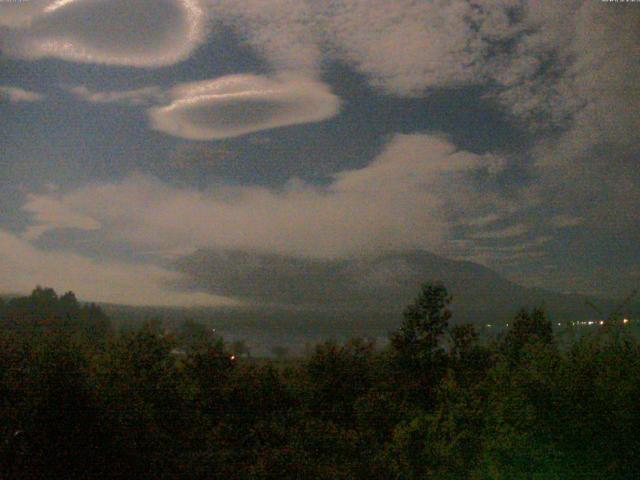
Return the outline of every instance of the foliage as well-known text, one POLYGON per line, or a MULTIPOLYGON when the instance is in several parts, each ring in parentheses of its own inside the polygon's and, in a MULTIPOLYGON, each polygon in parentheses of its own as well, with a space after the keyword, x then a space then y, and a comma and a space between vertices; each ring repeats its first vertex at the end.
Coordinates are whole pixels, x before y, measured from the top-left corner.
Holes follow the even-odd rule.
POLYGON ((71 292, 60 297, 51 289, 38 288, 29 296, 0 302, 0 479, 28 478, 353 479, 627 479, 639 477, 640 383, 640 346, 623 326, 606 325, 579 339, 569 349, 559 349, 543 310, 519 311, 502 338, 483 344, 473 326, 451 324, 450 296, 442 285, 425 285, 413 304, 404 311, 404 322, 385 350, 358 338, 342 344, 330 340, 319 345, 304 358, 251 359, 243 342, 229 345, 198 322, 187 322, 169 331, 159 323, 148 323, 130 331, 114 333, 99 307, 81 304, 71 292))

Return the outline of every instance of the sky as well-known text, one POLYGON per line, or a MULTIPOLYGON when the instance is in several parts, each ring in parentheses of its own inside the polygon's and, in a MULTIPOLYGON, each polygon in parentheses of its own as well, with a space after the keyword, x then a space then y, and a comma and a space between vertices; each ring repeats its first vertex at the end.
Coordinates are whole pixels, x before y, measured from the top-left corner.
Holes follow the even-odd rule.
MULTIPOLYGON (((267 284, 284 270, 313 282, 314 273, 336 265, 356 265, 386 255, 422 251, 484 265, 516 283, 567 292, 623 297, 640 283, 640 91, 640 3, 596 1, 432 0, 0 0, 0 292, 27 292, 38 284, 75 292, 82 299, 133 305, 238 306, 269 301, 264 295, 252 296, 250 284, 267 284), (217 269, 204 283, 193 265, 217 269)), ((360 281, 386 282, 412 266, 391 264, 360 281)))

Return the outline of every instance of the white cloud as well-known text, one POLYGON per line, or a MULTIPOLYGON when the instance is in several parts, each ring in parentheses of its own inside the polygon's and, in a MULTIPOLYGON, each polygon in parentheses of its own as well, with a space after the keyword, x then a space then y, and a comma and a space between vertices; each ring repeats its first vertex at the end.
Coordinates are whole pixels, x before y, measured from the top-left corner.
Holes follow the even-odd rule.
POLYGON ((500 221, 504 217, 497 213, 493 212, 478 217, 466 218, 462 219, 459 223, 460 225, 470 227, 484 227, 493 223, 500 221))
POLYGON ((499 229, 493 230, 487 230, 479 232, 472 233, 468 235, 469 238, 476 239, 498 239, 515 237, 519 237, 524 235, 529 231, 531 227, 525 224, 517 224, 499 229))
POLYGON ((242 39, 251 45, 255 51, 270 62, 277 71, 294 71, 310 76, 319 73, 323 57, 323 37, 317 15, 311 7, 314 3, 303 0, 209 0, 208 5, 212 19, 233 28, 242 39))
MULTIPOLYGON (((507 254, 537 250, 553 239, 549 236, 540 236, 527 241, 519 241, 515 243, 507 245, 479 245, 473 244, 471 250, 475 252, 495 253, 499 255, 502 254, 507 254)), ((505 237, 496 237, 495 240, 501 240, 505 237)))
POLYGON ((510 265, 521 265, 524 263, 539 263, 541 258, 547 256, 546 252, 540 250, 536 251, 517 251, 513 252, 496 250, 494 251, 481 251, 465 256, 459 258, 486 266, 492 268, 504 268, 510 265))
POLYGON ((63 203, 50 196, 29 194, 23 209, 33 214, 35 223, 28 227, 22 237, 28 240, 32 240, 36 239, 44 232, 55 229, 68 228, 73 228, 83 230, 97 230, 101 227, 100 223, 88 216, 68 209, 63 203))
POLYGON ((311 74, 320 72, 323 58, 345 60, 367 74, 373 83, 395 94, 406 95, 421 94, 425 88, 452 83, 464 84, 477 75, 475 63, 479 44, 468 18, 476 11, 465 2, 453 2, 438 0, 431 2, 417 2, 410 0, 275 0, 267 2, 260 0, 210 0, 208 4, 215 19, 234 28, 251 46, 265 57, 278 70, 293 70, 311 74))
POLYGON ((519 96, 506 93, 503 98, 516 112, 528 117, 530 109, 539 109, 555 87, 543 88, 550 78, 540 78, 540 69, 552 56, 562 63, 567 62, 571 55, 568 47, 571 37, 566 26, 579 5, 575 2, 565 2, 505 0, 481 0, 474 2, 439 0, 420 2, 412 0, 279 0, 267 2, 256 0, 210 0, 208 4, 215 19, 235 27, 250 44, 270 61, 275 68, 318 73, 323 59, 344 60, 367 75, 371 83, 393 94, 404 96, 422 96, 427 89, 489 83, 511 90, 519 85, 519 96))
POLYGON ((43 100, 45 96, 41 94, 25 90, 17 87, 9 86, 0 86, 0 100, 4 98, 8 99, 11 103, 26 102, 34 102, 43 100))
POLYGON ((172 101, 169 105, 151 108, 149 114, 151 124, 154 129, 173 135, 190 139, 205 140, 232 137, 261 130, 296 124, 321 121, 333 116, 338 112, 339 100, 325 85, 319 82, 300 77, 284 76, 273 78, 251 75, 232 75, 216 79, 178 85, 169 92, 172 101))
MULTIPOLYGON (((543 167, 569 163, 573 164, 588 153, 594 146, 606 144, 621 146, 637 145, 640 140, 640 122, 635 107, 640 101, 640 93, 636 85, 640 70, 640 65, 633 60, 640 54, 638 43, 640 36, 640 11, 632 5, 609 5, 603 2, 580 2, 572 5, 569 14, 565 15, 562 23, 555 22, 547 25, 541 30, 541 34, 557 31, 565 32, 563 41, 549 47, 549 52, 562 60, 555 62, 555 71, 546 78, 541 76, 537 79, 545 84, 537 87, 541 95, 536 109, 529 109, 533 113, 547 113, 541 118, 554 121, 565 129, 564 134, 553 136, 550 140, 541 142, 535 154, 543 167)), ((513 88, 512 96, 527 99, 533 96, 532 91, 524 92, 522 86, 513 88)))
POLYGON ((271 2, 215 0, 209 2, 215 16, 235 26, 257 50, 262 52, 277 67, 318 73, 323 58, 344 60, 367 75, 371 83, 395 95, 421 96, 433 88, 450 88, 463 85, 490 85, 498 101, 527 125, 549 131, 573 125, 574 149, 604 138, 625 142, 638 138, 639 120, 633 107, 640 102, 635 84, 640 72, 640 65, 633 61, 639 54, 639 10, 633 5, 613 5, 585 0, 556 1, 552 0, 480 0, 473 2, 438 0, 419 2, 411 0, 325 0, 303 1, 280 0, 271 2))
POLYGON ((574 0, 563 2, 548 0, 480 0, 473 2, 438 0, 419 2, 412 0, 197 0, 73 0, 57 2, 34 0, 17 4, 0 4, 7 18, 28 18, 27 27, 14 30, 3 44, 7 52, 32 58, 53 56, 69 60, 143 66, 167 65, 186 58, 206 37, 206 24, 231 26, 278 71, 291 71, 317 78, 324 60, 345 60, 367 75, 371 83, 395 95, 423 96, 429 89, 478 84, 491 86, 497 100, 526 124, 548 130, 570 127, 571 133, 563 137, 564 151, 543 156, 562 162, 565 155, 605 139, 626 143, 637 140, 640 123, 633 107, 640 101, 635 83, 640 67, 634 60, 638 52, 638 11, 634 5, 611 5, 601 2, 574 0))
POLYGON ((78 98, 84 101, 97 104, 110 103, 114 103, 132 105, 149 105, 161 100, 166 96, 160 87, 152 86, 132 90, 120 91, 91 91, 85 86, 74 86, 66 89, 78 98))
POLYGON ((476 76, 476 70, 473 65, 478 47, 476 36, 466 18, 473 15, 473 8, 466 2, 451 2, 438 0, 431 2, 417 2, 409 0, 339 0, 313 2, 314 13, 322 23, 324 33, 335 49, 334 54, 355 64, 360 70, 369 75, 372 82, 396 94, 405 95, 421 95, 427 87, 466 84, 476 76))
POLYGON ((22 2, 12 10, 12 23, 21 27, 5 34, 8 40, 2 43, 7 54, 24 58, 33 59, 45 57, 53 57, 71 61, 147 67, 154 67, 172 64, 187 58, 191 53, 206 37, 206 15, 198 0, 79 0, 48 2, 44 9, 40 3, 37 9, 28 2, 22 2))
POLYGON ((124 91, 92 91, 83 85, 66 88, 70 93, 85 101, 98 104, 107 103, 152 106, 147 110, 151 128, 176 136, 196 140, 207 140, 233 137, 267 129, 325 120, 337 114, 340 102, 323 83, 299 75, 281 74, 276 77, 249 75, 231 75, 209 80, 179 84, 170 89, 164 90, 156 86, 124 91))
POLYGON ((27 241, 0 229, 0 291, 27 293, 38 284, 62 291, 72 290, 82 299, 90 301, 136 305, 161 305, 166 306, 225 305, 236 304, 233 300, 205 293, 180 291, 171 287, 184 280, 181 274, 151 265, 96 261, 69 252, 50 252, 37 249, 27 241))
POLYGON ((551 225, 558 228, 573 227, 581 225, 584 223, 584 219, 580 217, 573 216, 566 214, 561 214, 553 217, 550 221, 551 225))
MULTIPOLYGON (((64 194, 49 194, 56 200, 48 205, 62 204, 66 210, 91 219, 103 226, 103 232, 116 240, 129 242, 138 249, 187 253, 202 247, 235 248, 300 256, 332 258, 346 255, 417 248, 436 249, 448 235, 449 226, 443 208, 447 201, 457 201, 471 206, 483 193, 468 186, 465 191, 466 175, 493 162, 494 158, 457 150, 444 139, 422 135, 397 135, 372 164, 364 168, 340 173, 328 187, 322 188, 294 181, 279 191, 251 186, 224 186, 205 192, 174 188, 148 177, 134 176, 115 184, 90 185, 64 194)), ((56 226, 50 221, 43 221, 32 226, 39 231, 56 226)), ((53 215, 41 214, 41 218, 48 219, 53 215)))
POLYGON ((43 13, 44 9, 51 3, 51 0, 38 0, 18 1, 14 0, 6 1, 0 2, 0 27, 19 28, 28 26, 33 18, 43 13))

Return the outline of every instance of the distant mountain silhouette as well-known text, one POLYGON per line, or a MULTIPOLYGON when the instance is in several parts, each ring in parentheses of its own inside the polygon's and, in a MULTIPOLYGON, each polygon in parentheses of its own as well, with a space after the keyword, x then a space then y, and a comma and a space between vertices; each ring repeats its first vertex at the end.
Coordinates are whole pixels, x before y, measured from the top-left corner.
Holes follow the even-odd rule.
POLYGON ((540 289, 525 288, 506 279, 489 268, 467 261, 450 260, 424 251, 418 251, 333 260, 302 259, 279 255, 254 253, 235 250, 203 250, 180 260, 177 267, 191 279, 191 285, 216 294, 234 297, 254 305, 252 309, 265 311, 290 310, 326 316, 343 312, 358 316, 372 314, 397 317, 418 292, 420 285, 426 282, 440 282, 446 285, 453 297, 454 318, 459 321, 479 323, 508 321, 520 307, 543 306, 553 319, 562 320, 593 318, 596 313, 584 303, 588 299, 595 302, 606 311, 614 307, 614 301, 578 295, 568 295, 540 289))
MULTIPOLYGON (((510 281, 488 268, 472 262, 451 260, 423 251, 417 251, 335 260, 312 260, 234 250, 202 250, 179 261, 176 266, 188 280, 182 287, 233 297, 244 302, 244 307, 196 308, 132 307, 117 305, 101 305, 115 323, 134 324, 146 320, 157 319, 171 325, 190 319, 208 324, 227 340, 244 339, 255 354, 269 354, 272 346, 285 345, 298 352, 307 345, 329 338, 344 339, 355 336, 386 339, 389 332, 398 328, 402 320, 402 311, 418 294, 421 284, 428 282, 442 282, 453 296, 453 323, 494 324, 498 330, 513 318, 519 308, 539 306, 544 308, 553 322, 594 319, 600 316, 585 304, 586 300, 594 302, 606 315, 617 305, 617 301, 580 295, 568 295, 541 289, 526 288, 510 281)), ((640 316, 640 301, 636 300, 621 313, 640 316)))

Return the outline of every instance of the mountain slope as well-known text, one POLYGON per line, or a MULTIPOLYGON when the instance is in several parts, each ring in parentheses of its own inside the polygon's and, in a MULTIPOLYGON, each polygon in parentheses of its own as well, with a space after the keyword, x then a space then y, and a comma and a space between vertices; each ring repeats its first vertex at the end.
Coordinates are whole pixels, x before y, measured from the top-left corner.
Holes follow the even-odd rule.
MULTIPOLYGON (((178 269, 189 277, 191 285, 212 293, 238 298, 252 305, 256 311, 282 310, 329 316, 343 311, 355 315, 369 315, 374 312, 397 317, 418 292, 421 284, 428 282, 443 282, 455 299, 452 306, 457 320, 468 322, 507 322, 519 307, 544 306, 552 317, 559 320, 593 318, 594 312, 584 304, 587 297, 576 295, 567 295, 536 289, 525 288, 507 280, 492 270, 471 262, 451 260, 423 251, 333 260, 302 259, 270 254, 253 253, 242 251, 219 251, 205 250, 179 260, 178 269)), ((613 306, 613 302, 592 298, 606 310, 613 306)))

